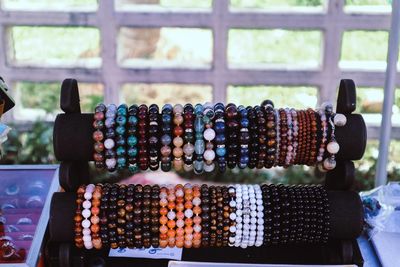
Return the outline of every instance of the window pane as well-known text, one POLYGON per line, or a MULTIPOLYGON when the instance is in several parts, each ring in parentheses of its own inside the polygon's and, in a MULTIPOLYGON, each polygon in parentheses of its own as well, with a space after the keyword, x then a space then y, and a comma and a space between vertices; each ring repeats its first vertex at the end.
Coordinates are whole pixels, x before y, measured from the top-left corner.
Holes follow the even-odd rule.
POLYGON ((127 84, 122 87, 121 94, 121 102, 127 103, 128 105, 136 103, 137 104, 144 104, 149 105, 154 103, 162 107, 165 103, 176 104, 183 104, 190 103, 192 104, 208 102, 212 100, 212 87, 207 85, 197 85, 175 84, 127 84))
POLYGON ((370 13, 385 12, 391 12, 391 1, 385 0, 346 0, 345 3, 345 11, 348 12, 366 12, 370 13))
POLYGON ((56 0, 58 1, 50 0, 33 0, 35 1, 29 0, 0 0, 4 9, 15 10, 42 10, 40 11, 47 10, 57 10, 61 11, 70 10, 87 10, 89 11, 97 9, 97 0, 56 0))
POLYGON ((294 7, 298 6, 317 7, 321 7, 321 9, 325 1, 323 0, 231 0, 231 6, 237 8, 257 8, 268 9, 276 7, 294 7))
POLYGON ((69 67, 83 67, 93 68, 101 66, 100 51, 100 39, 99 30, 94 28, 74 27, 42 27, 16 26, 9 29, 12 40, 13 55, 9 55, 12 64, 20 66, 69 67))
POLYGON ((116 0, 115 3, 116 10, 137 11, 143 9, 151 10, 155 11, 158 9, 168 8, 178 9, 183 8, 181 9, 193 8, 200 9, 198 8, 205 9, 210 9, 212 5, 212 0, 201 0, 203 1, 195 0, 116 0))
MULTIPOLYGON (((384 92, 383 88, 366 88, 358 87, 357 90, 357 104, 356 111, 362 114, 366 123, 370 125, 380 125, 382 118, 382 109, 384 97, 384 92)), ((395 90, 395 97, 393 106, 392 111, 392 122, 393 126, 400 126, 400 89, 395 90)))
POLYGON ((382 31, 346 31, 343 35, 341 54, 341 59, 339 65, 341 68, 354 69, 358 68, 380 70, 384 70, 386 66, 386 62, 388 42, 388 32, 382 31))
MULTIPOLYGON (((15 116, 17 120, 22 120, 33 121, 38 119, 45 120, 54 120, 56 114, 61 112, 59 105, 60 101, 60 83, 45 83, 23 82, 17 82, 14 87, 15 100, 17 104, 15 110, 15 116)), ((82 112, 93 112, 94 108, 96 104, 103 101, 103 86, 100 84, 96 84, 80 83, 79 86, 80 100, 82 112)))
POLYGON ((206 68, 210 66, 212 59, 212 34, 211 30, 201 29, 173 28, 121 28, 118 41, 118 57, 120 64, 126 67, 137 67, 141 68, 152 67, 156 68, 161 67, 171 67, 206 68))
POLYGON ((272 100, 276 108, 289 107, 298 108, 298 109, 311 107, 312 108, 316 107, 317 101, 317 93, 318 89, 315 87, 294 87, 272 86, 228 86, 228 102, 244 105, 260 105, 263 100, 268 99, 272 100))
POLYGON ((229 31, 228 56, 230 66, 235 67, 248 67, 253 68, 259 65, 272 65, 276 67, 287 65, 304 68, 314 68, 319 67, 321 50, 321 42, 322 34, 318 31, 294 31, 277 29, 271 30, 251 30, 235 29, 229 31))

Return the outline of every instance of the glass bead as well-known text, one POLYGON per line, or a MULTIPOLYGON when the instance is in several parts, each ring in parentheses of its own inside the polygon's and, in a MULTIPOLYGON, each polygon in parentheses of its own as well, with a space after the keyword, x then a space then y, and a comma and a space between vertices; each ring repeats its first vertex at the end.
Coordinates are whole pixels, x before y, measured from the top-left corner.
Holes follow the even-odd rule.
POLYGON ((124 156, 126 153, 126 149, 124 147, 120 146, 118 148, 117 146, 116 152, 117 156, 124 156))
POLYGON ((210 141, 214 139, 216 135, 214 130, 211 128, 209 128, 205 130, 204 133, 204 138, 208 141, 210 141))
POLYGON ((137 125, 138 121, 138 118, 135 116, 129 116, 128 120, 128 124, 132 126, 133 126, 137 125))
POLYGON ((203 133, 204 129, 204 124, 201 117, 196 117, 194 127, 196 132, 200 132, 203 133))
POLYGON ((195 153, 198 154, 203 154, 205 149, 205 144, 203 140, 196 140, 195 145, 195 153))
POLYGON ((138 140, 136 136, 130 136, 127 138, 127 142, 128 146, 131 146, 132 147, 137 145, 138 141, 138 140))

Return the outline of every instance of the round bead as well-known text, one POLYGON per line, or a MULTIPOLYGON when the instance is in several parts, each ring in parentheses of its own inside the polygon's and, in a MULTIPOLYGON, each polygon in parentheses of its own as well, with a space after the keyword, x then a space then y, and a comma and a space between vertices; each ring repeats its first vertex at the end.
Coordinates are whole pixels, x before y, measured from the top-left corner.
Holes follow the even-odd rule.
POLYGON ((87 219, 86 219, 82 221, 82 227, 85 228, 89 228, 91 224, 89 220, 87 219))
POLYGON ((204 165, 204 171, 207 172, 211 172, 215 169, 215 165, 213 162, 212 164, 208 164, 204 165))
POLYGON ((86 219, 90 217, 91 215, 91 214, 90 210, 85 208, 82 212, 82 216, 86 219))
POLYGON ((168 219, 170 220, 174 220, 176 216, 175 212, 173 211, 169 211, 167 215, 168 219))
POLYGON ((115 145, 115 143, 113 139, 107 139, 104 141, 104 145, 106 149, 112 149, 115 145))
POLYGON ((186 155, 190 155, 194 153, 194 148, 193 144, 189 143, 188 143, 183 146, 183 150, 186 155))
POLYGON ((330 158, 326 158, 323 163, 323 167, 327 170, 331 170, 335 168, 336 166, 336 161, 334 159, 330 158))
POLYGON ((334 119, 334 123, 335 125, 340 127, 346 125, 347 121, 347 119, 345 115, 339 113, 335 115, 334 119))
POLYGON ((112 159, 106 159, 106 161, 105 161, 108 168, 112 168, 115 167, 116 163, 116 159, 114 158, 110 158, 112 159))
POLYGON ((337 142, 333 141, 329 143, 328 142, 327 148, 328 152, 332 154, 337 154, 340 148, 339 144, 337 142))
POLYGON ((215 152, 212 150, 206 150, 203 155, 205 160, 208 161, 213 161, 215 158, 215 152))
POLYGON ((204 138, 208 141, 210 141, 214 139, 216 134, 215 135, 215 131, 211 128, 209 128, 205 130, 204 133, 204 138))
POLYGON ((184 213, 185 215, 185 217, 190 218, 193 216, 193 211, 190 209, 186 209, 184 213))
POLYGON ((84 209, 90 209, 91 207, 91 202, 87 200, 85 201, 84 201, 82 205, 84 209))

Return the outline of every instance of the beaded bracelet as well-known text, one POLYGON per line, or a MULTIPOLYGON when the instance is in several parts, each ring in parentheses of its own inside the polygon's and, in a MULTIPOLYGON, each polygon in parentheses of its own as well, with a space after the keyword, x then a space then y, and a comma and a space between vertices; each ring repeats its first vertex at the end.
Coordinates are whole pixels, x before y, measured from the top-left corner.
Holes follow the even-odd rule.
POLYGON ((171 144, 172 140, 171 135, 172 137, 172 125, 171 127, 172 117, 173 107, 169 104, 165 104, 162 109, 162 130, 161 145, 162 143, 161 152, 161 169, 166 172, 170 171, 171 169, 172 163, 172 159, 171 155, 172 151, 171 144))
POLYGON ((117 212, 116 214, 117 207, 117 203, 118 189, 119 189, 118 185, 114 184, 111 188, 110 193, 109 204, 108 217, 107 221, 109 240, 109 244, 112 249, 118 248, 117 235, 117 212))
POLYGON ((100 235, 101 241, 104 246, 108 246, 109 244, 108 225, 107 226, 108 220, 107 215, 109 207, 109 202, 111 184, 104 184, 102 188, 101 202, 100 205, 100 235))
POLYGON ((84 246, 83 235, 82 230, 83 232, 82 222, 83 218, 82 213, 82 204, 84 200, 85 186, 80 186, 77 190, 77 196, 76 201, 77 207, 76 209, 74 218, 75 226, 74 230, 75 234, 75 239, 74 237, 76 247, 79 248, 83 248, 84 246))
POLYGON ((280 149, 281 144, 280 129, 280 114, 279 109, 274 109, 275 119, 275 123, 276 141, 276 151, 274 165, 272 166, 277 166, 279 165, 280 149))
POLYGON ((117 108, 115 105, 111 104, 107 106, 107 110, 105 115, 106 119, 105 121, 106 131, 106 139, 104 142, 104 146, 106 150, 105 153, 105 159, 106 157, 105 163, 107 168, 109 172, 111 172, 115 171, 117 162, 116 160, 115 143, 114 139, 116 135, 115 128, 114 130, 115 124, 115 120, 116 116, 117 108))
POLYGON ((306 153, 305 148, 306 144, 305 139, 306 141, 305 133, 306 135, 305 127, 304 114, 303 110, 299 110, 298 112, 297 110, 298 126, 298 150, 297 155, 295 159, 295 162, 298 164, 303 164, 303 161, 305 153, 306 153))
POLYGON ((226 122, 227 130, 227 166, 232 169, 237 165, 238 152, 239 144, 238 146, 239 130, 239 122, 237 121, 238 117, 238 113, 236 105, 229 103, 226 107, 225 114, 226 112, 227 124, 226 122))
POLYGON ((255 245, 257 234, 257 210, 256 199, 255 190, 253 185, 248 185, 249 198, 250 206, 250 215, 249 226, 250 224, 249 235, 248 246, 250 247, 255 245))
POLYGON ((148 111, 148 107, 143 104, 139 106, 138 119, 139 117, 138 128, 138 144, 139 152, 138 150, 139 162, 139 168, 142 170, 147 170, 149 166, 149 157, 147 145, 148 145, 147 130, 148 111))
POLYGON ((289 207, 290 208, 288 200, 287 187, 286 187, 281 184, 277 186, 277 190, 279 194, 281 202, 280 205, 280 217, 279 221, 280 225, 280 231, 279 242, 283 244, 287 244, 289 242, 290 232, 290 216, 291 216, 289 207))
POLYGON ((271 193, 270 187, 269 185, 263 184, 261 187, 262 193, 263 207, 264 207, 263 211, 264 219, 264 229, 263 242, 264 244, 268 244, 272 242, 272 224, 273 220, 272 213, 273 215, 271 197, 270 191, 271 193))
POLYGON ((99 226, 100 220, 99 215, 100 211, 99 206, 100 208, 100 202, 102 194, 102 186, 100 185, 96 185, 94 191, 92 195, 91 220, 90 218, 91 224, 91 235, 93 247, 97 249, 101 249, 102 247, 102 241, 99 233, 100 231, 100 224, 99 226))
POLYGON ((263 204, 261 187, 258 185, 254 185, 255 192, 256 196, 256 201, 257 207, 256 212, 257 210, 257 233, 255 243, 255 247, 259 247, 263 245, 264 233, 264 214, 263 212, 264 208, 263 204))
POLYGON ((104 169, 105 165, 104 159, 105 161, 104 152, 104 143, 102 142, 104 139, 104 135, 103 131, 105 127, 104 120, 105 116, 106 106, 103 104, 98 104, 95 109, 93 127, 95 130, 93 134, 94 146, 94 148, 93 146, 95 152, 93 156, 95 163, 95 167, 99 169, 104 169))
POLYGON ((205 140, 206 140, 205 148, 206 148, 203 154, 204 161, 205 161, 204 167, 204 171, 207 172, 212 172, 215 168, 214 160, 215 158, 214 146, 212 142, 215 138, 216 134, 213 128, 214 109, 211 103, 206 103, 204 106, 203 116, 203 120, 206 128, 203 135, 205 140))
POLYGON ((184 170, 188 172, 192 171, 193 169, 193 163, 194 143, 195 139, 194 134, 194 109, 192 105, 187 103, 184 107, 184 137, 185 145, 183 146, 184 158, 184 170))
POLYGON ((229 232, 231 224, 230 216, 232 209, 231 211, 230 202, 230 196, 228 187, 222 185, 221 190, 222 188, 223 206, 223 225, 222 242, 222 246, 226 248, 229 244, 229 242, 230 232, 229 232))
POLYGON ((150 210, 151 217, 150 221, 151 227, 150 229, 151 233, 151 245, 154 249, 159 247, 159 215, 158 217, 159 211, 159 203, 160 199, 159 197, 160 191, 160 187, 157 185, 153 185, 151 188, 151 212, 150 210))
POLYGON ((229 196, 229 208, 230 206, 229 212, 230 212, 229 216, 230 222, 229 229, 229 233, 228 246, 232 247, 233 246, 234 246, 236 234, 236 216, 237 218, 236 211, 236 191, 234 186, 229 186, 228 190, 229 196))
POLYGON ((240 246, 242 248, 247 248, 249 244, 250 234, 250 214, 251 210, 250 203, 250 198, 249 191, 247 185, 242 185, 242 190, 243 208, 242 210, 243 214, 242 216, 243 220, 242 227, 243 234, 240 246))
POLYGON ((119 188, 118 192, 117 203, 117 227, 116 229, 117 233, 117 237, 118 247, 123 248, 127 247, 126 246, 126 238, 125 234, 126 224, 126 211, 125 207, 126 201, 125 202, 126 196, 126 185, 121 185, 119 188))
POLYGON ((265 101, 264 106, 263 104, 264 111, 265 109, 267 124, 266 122, 267 132, 267 155, 265 163, 265 167, 268 168, 272 168, 275 162, 276 152, 276 148, 277 144, 276 139, 277 134, 275 128, 276 127, 275 122, 274 106, 272 102, 273 101, 265 101))
POLYGON ((194 206, 193 209, 194 216, 193 219, 194 226, 193 227, 193 247, 198 249, 201 245, 202 234, 201 233, 202 229, 201 224, 202 221, 201 216, 202 210, 200 206, 202 204, 201 199, 201 193, 200 188, 198 185, 194 185, 192 191, 193 189, 193 198, 192 202, 194 206))
POLYGON ((256 167, 258 159, 258 153, 259 149, 258 140, 258 128, 256 118, 257 120, 256 115, 254 109, 249 106, 246 108, 248 112, 249 126, 250 133, 249 152, 249 160, 248 167, 252 169, 256 167))
POLYGON ((117 165, 117 169, 122 170, 120 169, 125 169, 127 160, 126 159, 126 127, 125 127, 127 120, 127 105, 123 104, 118 107, 117 111, 116 124, 117 122, 116 133, 116 143, 117 165))
POLYGON ((288 140, 288 135, 287 137, 288 130, 287 117, 286 113, 284 109, 279 109, 279 113, 280 121, 279 119, 280 126, 279 124, 280 134, 280 149, 279 147, 280 152, 279 157, 279 161, 278 165, 280 166, 284 166, 286 157, 288 140))
POLYGON ((243 106, 239 106, 238 109, 240 116, 240 134, 239 138, 240 144, 240 151, 238 163, 238 168, 242 169, 246 168, 250 160, 249 157, 249 145, 250 137, 248 128, 249 122, 248 118, 247 117, 248 113, 246 108, 243 106))
POLYGON ((257 118, 258 141, 259 149, 258 154, 258 158, 256 167, 259 169, 263 168, 266 163, 267 151, 267 135, 266 120, 263 109, 259 106, 255 106, 254 108, 257 118))
POLYGON ((192 188, 190 184, 185 184, 184 189, 184 195, 185 203, 184 205, 185 209, 184 214, 185 222, 184 233, 185 231, 184 242, 184 247, 186 248, 190 248, 192 247, 193 237, 193 214, 194 216, 193 207, 193 202, 192 204, 193 196, 193 192, 192 188))
POLYGON ((175 210, 176 205, 175 201, 176 199, 174 186, 170 185, 168 187, 168 194, 167 198, 168 202, 168 211, 169 209, 167 216, 168 220, 167 225, 168 229, 167 233, 168 239, 168 246, 172 248, 173 247, 175 246, 176 238, 175 240, 176 234, 176 214, 175 210))
POLYGON ((235 198, 236 204, 236 217, 235 215, 236 226, 231 227, 230 230, 231 233, 235 234, 235 241, 234 245, 235 247, 239 247, 241 243, 242 239, 243 227, 243 205, 242 190, 242 186, 240 185, 235 185, 235 194, 236 200, 235 198))
POLYGON ((134 194, 135 198, 133 203, 134 203, 133 215, 134 231, 134 244, 136 248, 142 248, 143 246, 143 213, 144 207, 143 199, 144 195, 143 191, 143 187, 144 186, 136 184, 134 188, 134 194))
POLYGON ((225 108, 223 104, 222 103, 218 103, 214 105, 215 122, 214 127, 216 135, 215 138, 216 150, 216 154, 219 170, 221 172, 225 172, 226 170, 226 148, 225 143, 226 139, 225 134, 225 127, 224 112, 225 108))
POLYGON ((151 217, 150 213, 151 205, 151 190, 152 190, 150 185, 145 185, 143 188, 143 193, 142 220, 142 231, 143 229, 142 239, 143 247, 146 248, 150 248, 151 244, 151 231, 150 227, 151 227, 150 223, 151 217))
POLYGON ((287 168, 292 160, 293 156, 293 126, 292 115, 289 109, 287 107, 285 110, 287 121, 287 138, 286 153, 286 157, 284 163, 284 167, 287 168))
POLYGON ((174 147, 172 154, 174 155, 173 163, 175 170, 179 171, 182 170, 183 166, 183 158, 182 160, 183 152, 183 148, 182 150, 183 142, 183 138, 181 137, 183 134, 183 129, 181 125, 184 123, 183 112, 183 108, 180 104, 176 104, 173 109, 174 115, 173 121, 175 126, 173 131, 174 135, 173 141, 174 147))
POLYGON ((203 154, 205 150, 205 143, 203 137, 204 128, 205 128, 203 120, 203 105, 199 104, 196 104, 195 109, 195 127, 194 125, 195 131, 195 155, 196 157, 194 163, 194 171, 197 175, 198 174, 202 173, 204 169, 203 154))
POLYGON ((207 185, 203 184, 201 187, 201 211, 202 209, 201 218, 201 227, 202 231, 201 242, 202 247, 209 247, 210 243, 210 198, 209 189, 207 185))
POLYGON ((138 144, 137 132, 138 116, 137 118, 138 113, 138 109, 137 105, 131 105, 128 110, 127 131, 127 152, 128 164, 128 168, 131 173, 136 173, 139 169, 137 160, 138 152, 137 144, 138 144))
POLYGON ((290 160, 289 164, 292 165, 296 163, 296 161, 298 150, 298 140, 299 132, 298 119, 298 115, 296 110, 292 108, 290 110, 292 118, 292 122, 293 126, 292 131, 292 144, 293 148, 291 162, 290 160))
POLYGON ((185 245, 185 212, 184 214, 186 204, 185 201, 185 193, 183 189, 182 185, 177 185, 175 188, 176 204, 176 208, 175 206, 176 212, 176 244, 175 242, 176 247, 181 248, 185 245))
POLYGON ((216 243, 215 243, 217 247, 222 247, 223 243, 223 237, 224 217, 224 212, 223 207, 224 207, 222 190, 221 186, 216 186, 216 198, 217 202, 216 205, 217 209, 216 226, 216 243))
POLYGON ((153 171, 158 170, 159 166, 159 149, 160 151, 159 144, 159 109, 157 105, 153 104, 149 106, 149 125, 148 129, 149 137, 148 141, 149 157, 149 168, 153 171))
POLYGON ((82 222, 83 231, 82 229, 84 246, 87 249, 92 249, 93 247, 91 235, 91 223, 90 219, 91 215, 91 209, 90 211, 91 206, 92 192, 94 191, 94 187, 96 187, 92 184, 90 184, 86 186, 86 187, 84 195, 84 199, 85 199, 82 204, 83 209, 82 211, 82 215, 84 219, 82 222))
POLYGON ((131 185, 131 184, 126 186, 126 194, 124 210, 125 214, 125 234, 124 232, 125 239, 125 243, 128 248, 133 248, 135 247, 134 240, 134 225, 133 221, 134 215, 133 213, 134 205, 133 206, 135 190, 134 185, 131 185))
POLYGON ((168 196, 166 187, 161 187, 159 196, 160 198, 159 205, 160 203, 160 216, 159 221, 160 225, 159 232, 160 232, 159 237, 159 244, 161 248, 163 248, 167 247, 168 243, 168 235, 167 237, 168 228, 166 225, 169 219, 165 216, 169 213, 167 207, 168 203, 167 196, 168 196))
POLYGON ((216 231, 217 231, 217 193, 216 188, 215 186, 211 186, 209 187, 210 199, 210 246, 212 247, 216 246, 216 241, 217 235, 216 231))
POLYGON ((315 165, 317 154, 317 128, 316 113, 314 110, 310 109, 308 109, 311 119, 311 147, 309 151, 310 151, 310 158, 308 164, 310 166, 311 166, 315 165))

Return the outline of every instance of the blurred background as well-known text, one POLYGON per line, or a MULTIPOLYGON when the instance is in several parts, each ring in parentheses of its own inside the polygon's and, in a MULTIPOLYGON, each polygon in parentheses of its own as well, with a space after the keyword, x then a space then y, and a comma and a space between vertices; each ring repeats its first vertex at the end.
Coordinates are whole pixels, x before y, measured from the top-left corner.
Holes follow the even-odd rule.
MULTIPOLYGON (((232 102, 245 105, 258 105, 265 99, 271 99, 278 108, 288 106, 296 108, 315 107, 322 102, 329 100, 335 103, 338 86, 341 78, 353 78, 357 86, 357 112, 362 113, 368 125, 368 145, 363 159, 356 162, 357 175, 356 190, 365 190, 374 187, 375 170, 378 153, 378 141, 384 92, 384 83, 390 23, 391 3, 385 0, 152 0, 57 0, 0 0, 0 73, 11 88, 17 106, 3 118, 14 128, 2 149, 4 155, 0 160, 0 164, 56 164, 52 148, 52 125, 59 108, 60 83, 65 78, 78 78, 83 112, 91 112, 97 103, 139 103, 152 104, 177 103, 232 102)), ((212 181, 247 182, 320 183, 324 179, 312 168, 295 166, 288 169, 245 171, 234 170, 222 175, 215 174, 200 178, 212 181)), ((396 89, 392 120, 393 128, 387 168, 389 181, 400 179, 400 89, 396 89)), ((100 180, 106 174, 98 174, 100 180)))

